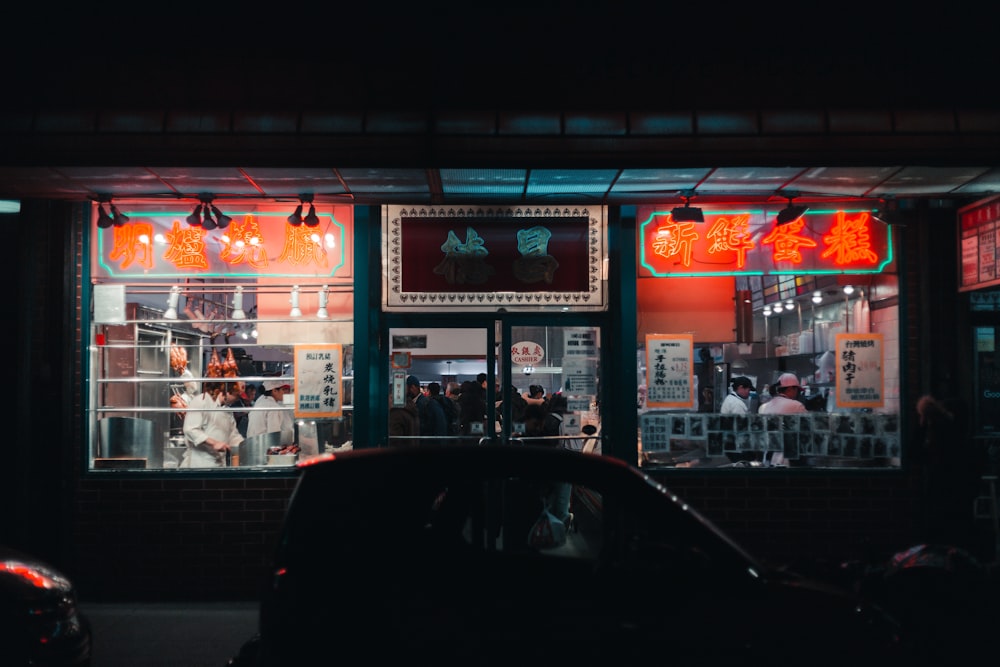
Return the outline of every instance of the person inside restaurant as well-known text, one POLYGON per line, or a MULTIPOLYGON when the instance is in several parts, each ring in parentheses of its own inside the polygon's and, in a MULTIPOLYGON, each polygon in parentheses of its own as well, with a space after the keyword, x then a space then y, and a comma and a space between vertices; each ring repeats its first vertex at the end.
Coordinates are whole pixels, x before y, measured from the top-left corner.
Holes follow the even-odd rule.
POLYGON ((237 382, 223 382, 214 381, 204 383, 205 391, 192 399, 188 404, 183 427, 187 450, 182 457, 179 467, 184 468, 226 467, 226 455, 230 448, 240 445, 243 441, 232 412, 220 409, 231 405, 237 398, 239 390, 237 382))
POLYGON ((255 410, 251 411, 248 419, 247 430, 247 438, 267 433, 280 432, 280 446, 293 445, 295 440, 294 423, 291 411, 283 408, 283 398, 292 388, 285 379, 264 380, 263 385, 264 392, 254 403, 255 410))

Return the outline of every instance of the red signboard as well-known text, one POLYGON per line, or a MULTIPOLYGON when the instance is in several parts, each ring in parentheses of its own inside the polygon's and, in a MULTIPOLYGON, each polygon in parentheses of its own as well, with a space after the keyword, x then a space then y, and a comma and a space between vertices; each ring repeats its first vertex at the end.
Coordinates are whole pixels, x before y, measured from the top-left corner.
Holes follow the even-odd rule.
POLYGON ((232 219, 226 227, 209 230, 186 222, 194 207, 181 208, 176 205, 134 204, 116 201, 117 207, 128 216, 128 223, 103 229, 94 224, 92 228, 95 275, 108 278, 247 277, 352 278, 351 255, 354 210, 349 206, 315 206, 319 224, 311 227, 305 224, 293 225, 286 221, 292 209, 274 204, 247 205, 244 201, 225 208, 225 202, 215 204, 232 219))
POLYGON ((387 207, 384 235, 389 274, 386 298, 388 307, 480 308, 558 306, 603 307, 603 263, 604 229, 603 208, 526 209, 502 208, 427 209, 422 207, 387 207))
POLYGON ((874 217, 869 210, 824 207, 820 209, 811 209, 797 219, 781 226, 775 222, 776 211, 748 209, 704 209, 704 223, 673 221, 670 208, 638 207, 639 232, 638 237, 639 275, 649 277, 769 274, 850 273, 879 273, 893 260, 891 238, 887 225, 874 217))

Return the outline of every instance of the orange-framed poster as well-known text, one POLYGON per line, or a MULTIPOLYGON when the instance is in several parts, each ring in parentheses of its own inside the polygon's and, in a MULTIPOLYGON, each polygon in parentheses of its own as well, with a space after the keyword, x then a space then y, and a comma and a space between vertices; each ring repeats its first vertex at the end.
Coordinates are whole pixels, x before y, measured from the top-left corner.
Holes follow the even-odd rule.
POLYGON ((885 402, 884 387, 883 358, 884 354, 883 335, 878 333, 867 334, 837 334, 835 342, 836 346, 836 407, 841 408, 882 408, 885 402))
POLYGON ((343 415, 342 394, 342 344, 323 344, 321 345, 296 345, 294 349, 295 389, 295 417, 308 419, 339 418, 343 415))
POLYGON ((646 382, 647 386, 646 405, 650 408, 695 408, 695 398, 693 352, 693 336, 689 334, 647 334, 646 339, 646 382))

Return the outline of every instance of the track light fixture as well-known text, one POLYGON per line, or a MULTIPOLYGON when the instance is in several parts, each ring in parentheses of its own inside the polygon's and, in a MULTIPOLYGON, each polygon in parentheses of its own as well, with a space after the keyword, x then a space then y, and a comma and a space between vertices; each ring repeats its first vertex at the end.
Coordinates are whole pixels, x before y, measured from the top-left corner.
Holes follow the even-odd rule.
POLYGON ((684 206, 672 208, 671 215, 673 222, 685 222, 704 223, 704 217, 702 209, 697 207, 691 207, 689 204, 690 200, 690 196, 684 196, 684 206))
POLYGON ((783 225, 788 224, 802 217, 809 208, 806 206, 800 206, 793 205, 794 194, 789 193, 785 195, 788 199, 788 205, 777 214, 776 219, 776 225, 783 225))
POLYGON ((303 220, 304 224, 309 227, 317 227, 320 221, 315 211, 314 205, 310 201, 308 213, 303 220))
POLYGON ((129 222, 129 217, 121 213, 113 203, 110 195, 100 195, 98 201, 98 227, 104 229, 114 226, 121 226, 129 222), (110 209, 110 215, 105 206, 106 203, 110 209))
POLYGON ((224 229, 229 225, 232 219, 220 211, 218 207, 213 204, 214 197, 212 194, 204 193, 199 196, 200 202, 186 219, 187 223, 191 226, 200 226, 207 230, 212 230, 217 228, 224 229))
POLYGON ((186 222, 191 226, 201 226, 201 222, 202 204, 200 203, 196 205, 192 213, 186 218, 186 222))
POLYGON ((302 214, 303 204, 299 203, 292 214, 288 216, 287 221, 290 224, 294 226, 298 226, 302 224, 302 214))
POLYGON ((294 226, 298 226, 304 223, 310 227, 315 227, 319 225, 319 219, 315 212, 313 201, 313 194, 309 193, 299 194, 299 202, 294 211, 287 219, 288 223, 294 226), (303 218, 302 214, 305 203, 309 205, 308 211, 307 215, 303 218))

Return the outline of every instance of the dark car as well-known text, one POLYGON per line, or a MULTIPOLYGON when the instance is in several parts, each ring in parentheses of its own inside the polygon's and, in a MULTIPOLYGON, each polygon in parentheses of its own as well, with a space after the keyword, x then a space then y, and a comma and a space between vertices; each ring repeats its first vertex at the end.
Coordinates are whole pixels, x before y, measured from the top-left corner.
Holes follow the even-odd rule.
POLYGON ((261 602, 259 631, 229 663, 235 667, 328 663, 357 658, 372 664, 459 664, 464 665, 561 664, 639 664, 773 664, 797 665, 892 664, 906 660, 894 619, 842 589, 765 567, 669 490, 634 467, 614 458, 538 446, 453 446, 360 450, 324 456, 302 464, 261 602), (538 522, 546 506, 556 515, 559 491, 570 491, 572 517, 545 528, 538 522))
POLYGON ((91 650, 91 632, 89 623, 78 608, 75 589, 71 581, 56 569, 39 559, 10 548, 0 546, 0 664, 7 665, 58 666, 81 666, 90 664, 91 650))

